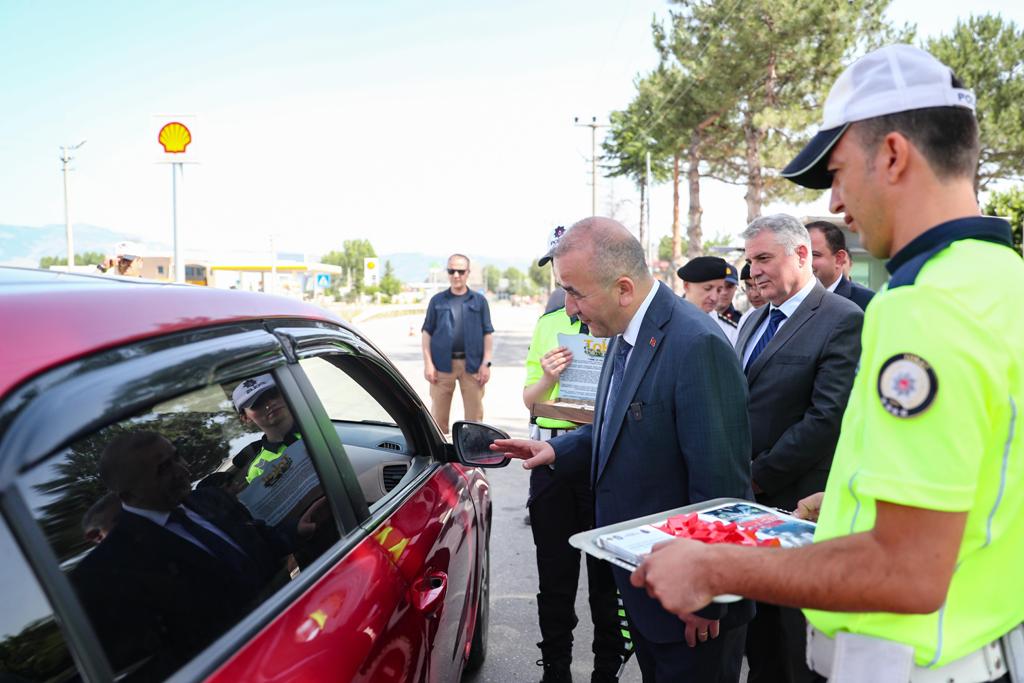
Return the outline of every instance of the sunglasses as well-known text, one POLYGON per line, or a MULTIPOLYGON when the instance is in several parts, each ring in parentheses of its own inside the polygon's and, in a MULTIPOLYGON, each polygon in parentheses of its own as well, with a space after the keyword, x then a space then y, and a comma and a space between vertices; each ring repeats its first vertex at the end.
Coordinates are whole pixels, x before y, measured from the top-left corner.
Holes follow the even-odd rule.
POLYGON ((450 275, 456 275, 456 274, 460 276, 464 275, 467 271, 467 269, 458 269, 448 268, 446 272, 450 275))

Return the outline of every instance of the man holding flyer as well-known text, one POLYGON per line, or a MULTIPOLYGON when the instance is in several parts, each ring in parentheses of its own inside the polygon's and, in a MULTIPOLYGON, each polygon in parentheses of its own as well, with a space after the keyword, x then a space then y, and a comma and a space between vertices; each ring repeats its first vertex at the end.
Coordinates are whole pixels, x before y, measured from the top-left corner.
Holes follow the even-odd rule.
POLYGON ((1017 679, 1024 673, 1024 593, 1018 589, 1024 558, 1024 446, 1019 413, 1024 401, 1024 317, 1018 292, 1024 284, 1024 264, 1013 248, 1006 221, 980 216, 974 184, 979 152, 974 96, 932 55, 908 45, 894 45, 874 51, 854 63, 838 79, 826 101, 822 129, 782 174, 805 187, 831 190, 831 211, 841 213, 871 254, 885 259, 892 278, 866 310, 860 362, 824 497, 800 502, 801 516, 820 516, 814 544, 798 549, 766 549, 672 541, 652 551, 631 578, 675 614, 686 615, 705 606, 714 595, 733 593, 777 604, 802 607, 811 626, 807 659, 817 673, 834 681, 987 681, 1017 679), (991 273, 999 273, 1007 286, 991 287, 991 273))

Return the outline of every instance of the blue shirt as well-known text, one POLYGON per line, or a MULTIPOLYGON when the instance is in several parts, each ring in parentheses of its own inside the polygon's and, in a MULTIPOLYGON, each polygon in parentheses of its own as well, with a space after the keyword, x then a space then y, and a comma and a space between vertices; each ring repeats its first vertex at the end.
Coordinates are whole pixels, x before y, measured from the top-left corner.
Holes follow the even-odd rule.
MULTIPOLYGON (((429 303, 422 330, 430 335, 430 350, 432 362, 439 372, 451 372, 454 328, 454 319, 452 307, 458 298, 448 289, 433 296, 429 303)), ((472 374, 478 371, 482 363, 484 347, 483 340, 484 335, 493 333, 488 304, 485 298, 477 292, 469 290, 462 303, 463 346, 466 357, 466 371, 472 374)))

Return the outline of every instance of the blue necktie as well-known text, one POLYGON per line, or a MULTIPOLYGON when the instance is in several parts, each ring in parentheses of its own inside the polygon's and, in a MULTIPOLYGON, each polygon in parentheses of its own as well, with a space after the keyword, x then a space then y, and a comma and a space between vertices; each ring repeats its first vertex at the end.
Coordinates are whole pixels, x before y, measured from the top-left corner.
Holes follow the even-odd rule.
POLYGON ((622 384, 625 366, 628 355, 633 346, 620 336, 613 361, 613 373, 608 395, 605 404, 605 410, 602 418, 601 435, 603 440, 605 430, 608 423, 608 412, 614 404, 615 398, 622 384))
POLYGON ((757 342, 744 369, 745 372, 750 368, 758 357, 764 350, 773 338, 780 324, 787 317, 781 310, 776 308, 771 310, 768 325, 765 331, 757 342))

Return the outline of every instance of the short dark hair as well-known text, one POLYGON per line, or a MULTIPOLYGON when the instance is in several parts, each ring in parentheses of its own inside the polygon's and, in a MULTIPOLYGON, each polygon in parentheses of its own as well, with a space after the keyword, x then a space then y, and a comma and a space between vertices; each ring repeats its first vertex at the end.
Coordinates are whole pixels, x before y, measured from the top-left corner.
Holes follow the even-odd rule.
POLYGON ((831 252, 834 254, 841 250, 849 252, 846 245, 845 235, 841 229, 833 223, 828 221, 813 221, 804 226, 809 230, 816 229, 820 230, 823 234, 831 252))
MULTIPOLYGON (((898 132, 909 140, 923 155, 936 175, 943 179, 954 177, 975 177, 979 158, 979 133, 977 121, 973 111, 964 107, 948 106, 910 110, 856 122, 854 126, 862 149, 876 148, 883 138, 891 132, 898 132)), ((964 88, 963 83, 954 75, 952 81, 953 88, 964 88)))

